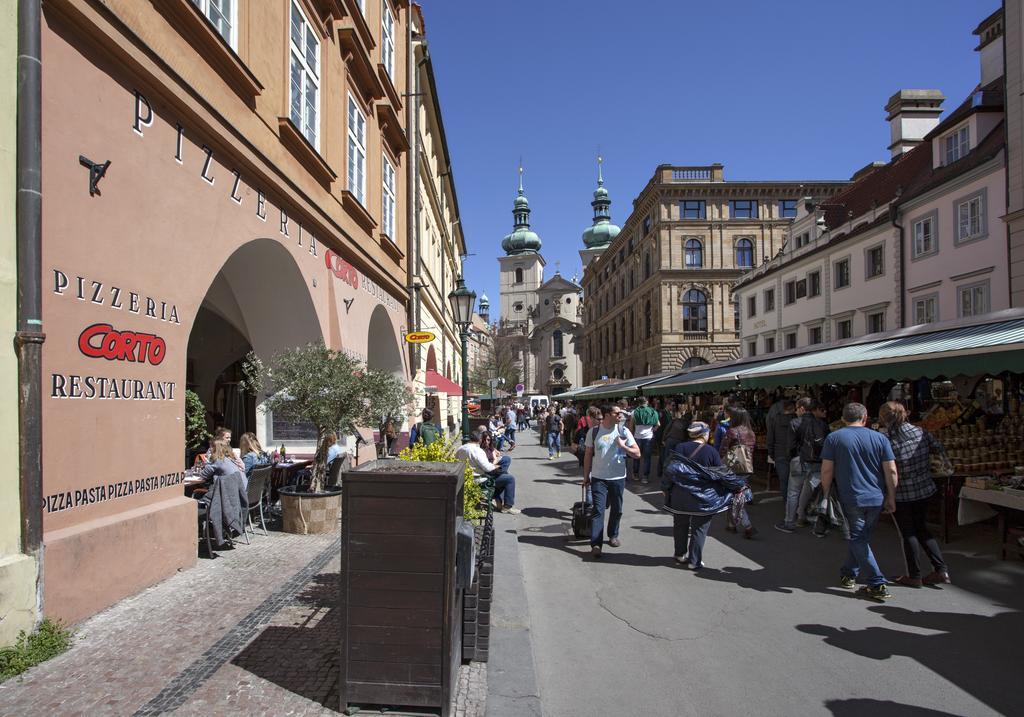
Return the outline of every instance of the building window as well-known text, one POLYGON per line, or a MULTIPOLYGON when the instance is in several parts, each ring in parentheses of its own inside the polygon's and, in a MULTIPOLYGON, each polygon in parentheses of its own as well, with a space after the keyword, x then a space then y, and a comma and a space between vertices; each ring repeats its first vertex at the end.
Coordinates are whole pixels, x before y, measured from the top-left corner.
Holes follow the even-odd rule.
POLYGON ((978 195, 957 204, 957 222, 958 226, 957 241, 962 242, 980 238, 984 233, 983 208, 983 197, 978 195))
POLYGON ((705 219, 706 213, 706 204, 704 200, 684 200, 680 202, 680 215, 681 219, 705 219))
POLYGON ((562 368, 555 368, 552 373, 553 377, 556 381, 561 381, 564 376, 564 372, 562 368))
POLYGON ((850 274, 850 260, 847 258, 835 262, 834 267, 834 285, 837 290, 850 286, 851 277, 850 274))
POLYGON ((805 298, 807 295, 807 282, 806 278, 804 279, 796 280, 795 285, 795 299, 805 298))
POLYGON ((796 280, 785 282, 784 287, 784 304, 787 305, 794 303, 796 300, 796 280))
POLYGON ((689 369, 709 364, 707 360, 699 356, 691 356, 684 361, 682 365, 682 369, 689 369))
POLYGON ((734 331, 738 338, 741 331, 741 318, 740 307, 738 299, 734 299, 731 303, 732 314, 733 316, 734 331))
POLYGON ((703 292, 697 289, 690 289, 683 296, 683 331, 706 333, 708 324, 707 319, 707 297, 703 292))
POLYGON ((552 335, 552 357, 564 358, 563 335, 561 330, 555 330, 552 335))
POLYGON ((645 338, 650 339, 652 335, 652 312, 651 303, 648 299, 645 303, 644 316, 645 338))
POLYGON ((395 19, 388 5, 388 0, 382 0, 382 39, 381 58, 389 77, 394 81, 395 49, 395 42, 394 38, 395 28, 395 19))
POLYGON ((756 295, 748 297, 747 306, 747 316, 748 318, 756 316, 756 295))
POLYGON ((644 263, 644 278, 646 279, 651 276, 651 256, 649 252, 645 254, 644 263))
POLYGON ((779 201, 778 209, 779 209, 779 218, 795 218, 797 215, 797 200, 789 199, 784 199, 779 201))
POLYGON ((737 241, 735 246, 736 260, 736 268, 752 268, 754 265, 754 245, 752 240, 747 238, 742 238, 737 241))
POLYGON ((965 126, 944 137, 945 153, 945 164, 951 164, 966 155, 969 151, 969 128, 965 126))
POLYGON ((848 318, 843 320, 837 320, 835 325, 836 327, 836 336, 839 340, 852 338, 852 321, 848 318))
POLYGON ((649 215, 643 219, 643 235, 646 236, 650 232, 651 226, 651 219, 649 215))
POLYGON ((885 332, 885 312, 875 312, 867 315, 867 331, 869 334, 885 332))
POLYGON ((766 336, 764 340, 765 353, 774 353, 776 349, 775 346, 775 336, 766 336))
POLYGON ((808 328, 808 343, 812 345, 822 344, 822 326, 816 326, 808 328))
POLYGON ((752 357, 757 355, 757 343, 756 339, 748 342, 747 353, 748 356, 752 357))
POLYGON ((396 213, 396 195, 395 170, 385 155, 382 159, 382 232, 393 241, 397 242, 397 237, 395 233, 396 213))
POLYGON ((758 218, 758 204, 757 200, 730 200, 730 218, 735 219, 754 219, 758 218))
POLYGON ((348 189, 360 203, 365 205, 366 122, 365 117, 353 98, 349 94, 348 104, 348 189))
POLYGON ((914 300, 914 314, 915 324, 924 324, 938 322, 938 307, 937 296, 933 295, 932 296, 922 297, 914 300))
POLYGON ((203 13, 219 35, 225 40, 232 49, 237 49, 236 33, 237 7, 236 0, 192 0, 193 4, 203 13))
POLYGON ((884 275, 884 244, 872 247, 865 250, 865 278, 870 279, 884 275))
POLYGON ((513 310, 518 313, 523 311, 523 306, 522 302, 516 302, 513 306, 513 310))
POLYGON ((958 317, 964 317, 978 316, 989 312, 989 281, 958 287, 958 317))
POLYGON ((808 245, 810 242, 810 232, 805 232, 796 236, 794 240, 795 247, 794 248, 798 249, 808 245))
POLYGON ((290 120, 315 149, 319 149, 318 119, 319 111, 319 61, 320 43, 297 2, 292 2, 291 7, 290 34, 290 120))
POLYGON ((764 311, 767 312, 773 311, 775 308, 775 300, 774 289, 768 289, 764 291, 764 311))
POLYGON ((915 222, 912 229, 913 241, 913 245, 912 254, 913 258, 931 254, 937 252, 937 244, 935 234, 935 219, 932 215, 915 222))
POLYGON ((685 241, 684 250, 684 258, 685 268, 690 269, 697 268, 701 268, 703 264, 703 247, 702 242, 698 239, 692 238, 685 241))
POLYGON ((516 268, 514 274, 514 283, 517 284, 523 283, 523 268, 516 268))
POLYGON ((797 348, 797 334, 795 331, 786 333, 784 337, 785 343, 785 348, 788 350, 797 348))
POLYGON ((818 297, 821 293, 821 275, 819 271, 808 272, 807 279, 807 293, 808 297, 818 297))

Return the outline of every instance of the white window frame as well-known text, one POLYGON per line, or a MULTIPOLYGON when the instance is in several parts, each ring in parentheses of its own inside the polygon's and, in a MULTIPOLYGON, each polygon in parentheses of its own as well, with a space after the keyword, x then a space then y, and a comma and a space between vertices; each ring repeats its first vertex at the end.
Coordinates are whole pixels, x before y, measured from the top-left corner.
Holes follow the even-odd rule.
POLYGON ((912 223, 912 259, 920 258, 933 255, 938 253, 937 222, 937 211, 934 211, 912 223), (930 246, 925 249, 922 245, 926 239, 930 246), (928 231, 924 232, 926 227, 928 231))
POLYGON ((784 333, 783 340, 785 350, 790 350, 798 348, 799 344, 798 337, 798 332, 794 330, 795 331, 789 331, 784 333), (792 341, 790 341, 790 337, 792 337, 792 341), (791 342, 793 346, 789 346, 791 342))
POLYGON ((885 276, 885 245, 884 242, 864 248, 864 265, 865 281, 867 281, 885 276), (877 251, 879 258, 876 272, 872 273, 872 254, 877 251))
POLYGON ((851 318, 847 317, 845 318, 840 318, 835 320, 835 334, 836 340, 845 340, 853 337, 853 323, 851 318), (840 326, 845 324, 848 329, 848 336, 841 336, 840 326))
POLYGON ((395 18, 389 7, 388 0, 381 0, 382 4, 381 37, 382 35, 381 48, 381 58, 389 78, 394 82, 395 68, 395 18))
POLYGON ((776 352, 776 345, 775 347, 776 338, 773 334, 769 336, 764 336, 763 339, 764 349, 764 353, 771 354, 776 352))
POLYGON ((930 323, 935 323, 939 321, 939 305, 938 294, 930 294, 925 296, 917 297, 913 298, 913 307, 914 325, 920 325, 930 323), (926 306, 931 305, 930 318, 927 317, 928 311, 926 306), (925 308, 925 316, 922 318, 922 308, 925 308))
POLYGON ((954 217, 956 224, 956 244, 961 244, 978 240, 987 237, 987 227, 986 223, 987 191, 983 191, 958 199, 954 203, 954 217), (972 219, 970 212, 972 206, 976 206, 976 214, 972 219), (964 212, 965 208, 967 212, 966 223, 964 219, 964 212))
POLYGON ((808 345, 819 345, 824 343, 824 327, 820 324, 816 324, 818 325, 808 326, 807 329, 808 345), (815 330, 818 332, 818 340, 814 341, 813 339, 815 330))
POLYGON ((944 164, 947 165, 954 163, 969 153, 970 148, 969 125, 965 125, 945 135, 942 139, 943 155, 945 159, 944 164))
POLYGON ((843 290, 852 286, 852 264, 851 257, 849 255, 833 260, 833 270, 832 274, 833 282, 833 290, 838 291, 843 290), (838 268, 841 263, 846 263, 847 282, 841 286, 838 282, 839 274, 838 268))
POLYGON ((874 311, 865 314, 865 329, 867 334, 881 333, 886 330, 886 311, 874 311), (872 321, 874 317, 881 317, 880 321, 881 325, 880 328, 876 329, 872 327, 872 321))
POLYGON ((321 42, 297 0, 290 2, 289 27, 289 118, 303 136, 318 152, 320 144, 319 122, 320 118, 320 94, 321 42), (294 80, 293 72, 297 62, 301 72, 300 78, 298 115, 291 99, 294 88, 292 84, 294 80), (313 118, 308 117, 309 107, 306 100, 308 89, 307 83, 312 83, 315 90, 313 112, 313 118), (301 45, 296 44, 293 29, 294 14, 296 10, 302 21, 300 32, 301 45), (310 66, 308 60, 308 44, 311 39, 315 42, 316 69, 310 66))
POLYGON ((382 155, 382 232, 393 242, 397 243, 397 237, 395 233, 396 219, 396 174, 395 169, 386 155, 382 155))
POLYGON ((366 117, 359 105, 350 93, 348 94, 347 129, 347 188, 358 201, 365 206, 366 188, 366 117))
POLYGON ((190 0, 206 18, 220 37, 225 40, 232 49, 237 52, 237 38, 238 0, 190 0), (212 15, 214 8, 228 25, 228 37, 225 37, 224 33, 212 15), (228 4, 228 16, 224 16, 221 5, 228 4))
MULTIPOLYGON (((976 282, 959 286, 957 288, 957 310, 959 318, 978 316, 988 313, 991 309, 991 300, 990 281, 986 280, 981 282, 976 282), (964 308, 964 296, 965 292, 974 292, 979 290, 981 294, 982 305, 981 310, 972 310, 971 313, 965 313, 964 308)), ((971 298, 972 303, 976 300, 973 295, 971 298)))
POLYGON ((747 353, 748 357, 753 357, 757 355, 757 339, 753 339, 748 341, 747 349, 747 353))
POLYGON ((770 312, 775 310, 775 288, 769 288, 764 290, 763 295, 763 302, 765 313, 770 312))

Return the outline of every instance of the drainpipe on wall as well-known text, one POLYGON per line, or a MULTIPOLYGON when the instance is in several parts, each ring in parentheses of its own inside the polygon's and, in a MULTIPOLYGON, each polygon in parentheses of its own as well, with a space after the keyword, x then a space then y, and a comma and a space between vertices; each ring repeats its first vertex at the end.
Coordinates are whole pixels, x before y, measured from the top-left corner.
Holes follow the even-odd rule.
POLYGON ((36 581, 37 622, 42 614, 42 498, 41 352, 44 339, 41 312, 41 7, 40 0, 19 0, 18 10, 16 212, 18 311, 15 341, 19 365, 19 460, 21 511, 21 552, 35 557, 37 574, 36 581))
MULTIPOLYGON (((423 285, 420 278, 422 266, 421 243, 421 231, 418 219, 422 209, 419 188, 419 160, 420 148, 418 103, 422 93, 420 78, 420 69, 429 59, 429 52, 425 38, 418 41, 423 49, 423 57, 415 64, 414 83, 414 95, 412 99, 413 113, 414 141, 410 143, 414 159, 410 166, 414 173, 414 200, 411 204, 416 218, 414 226, 414 275, 413 292, 415 315, 415 329, 420 330, 422 326, 422 300, 420 295, 423 285)), ((414 344, 413 348, 415 359, 415 364, 418 368, 422 363, 423 344, 414 344)))
POLYGON ((905 234, 903 225, 897 221, 899 214, 898 206, 895 202, 889 206, 890 221, 898 230, 899 271, 898 278, 899 301, 898 304, 899 309, 898 328, 904 328, 907 326, 906 317, 906 290, 905 292, 906 259, 904 250, 905 234))
MULTIPOLYGON (((413 31, 413 17, 410 9, 407 25, 406 41, 407 55, 407 86, 412 85, 414 91, 406 93, 406 131, 409 136, 409 143, 407 191, 407 285, 410 297, 407 318, 409 332, 420 329, 421 310, 420 291, 418 278, 420 266, 420 233, 418 221, 419 212, 418 171, 419 139, 418 116, 418 99, 420 95, 419 68, 426 60, 426 43, 421 34, 413 31), (418 62, 415 58, 416 46, 424 46, 424 59, 418 62)), ((410 374, 414 377, 420 362, 420 345, 409 343, 410 374)))

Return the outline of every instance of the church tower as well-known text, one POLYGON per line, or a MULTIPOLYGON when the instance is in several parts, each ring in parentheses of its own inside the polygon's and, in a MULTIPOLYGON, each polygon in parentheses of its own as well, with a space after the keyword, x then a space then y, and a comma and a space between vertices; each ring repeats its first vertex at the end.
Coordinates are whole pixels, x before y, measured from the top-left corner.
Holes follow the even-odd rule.
POLYGON ((598 185, 593 194, 593 200, 591 204, 594 210, 594 216, 592 225, 584 230, 582 237, 585 248, 579 251, 584 270, 602 252, 613 242, 620 232, 620 227, 611 223, 610 210, 611 201, 607 190, 604 186, 602 170, 603 159, 598 156, 598 185))
POLYGON ((542 244, 539 236, 531 230, 529 219, 531 210, 523 188, 523 167, 519 166, 519 186, 513 209, 514 221, 513 231, 504 237, 501 245, 506 254, 498 258, 500 266, 500 316, 499 329, 509 330, 516 327, 528 332, 531 313, 537 309, 537 289, 542 285, 545 262, 539 252, 542 244))

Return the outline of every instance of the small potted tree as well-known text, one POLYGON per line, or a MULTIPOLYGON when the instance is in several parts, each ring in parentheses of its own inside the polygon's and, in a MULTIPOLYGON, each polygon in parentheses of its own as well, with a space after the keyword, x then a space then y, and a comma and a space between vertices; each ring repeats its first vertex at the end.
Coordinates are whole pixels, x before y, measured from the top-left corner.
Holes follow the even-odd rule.
POLYGON ((195 456, 203 450, 210 433, 207 428, 206 415, 206 409, 200 397, 194 391, 186 389, 185 395, 186 467, 190 467, 195 456))
POLYGON ((340 512, 341 488, 324 488, 327 471, 328 433, 356 426, 372 425, 381 415, 381 401, 390 402, 407 391, 403 380, 389 373, 366 369, 362 363, 346 354, 329 349, 321 342, 286 350, 274 357, 271 369, 259 369, 260 377, 271 392, 263 407, 293 421, 311 423, 317 430, 316 450, 308 484, 282 489, 283 530, 295 533, 321 533, 335 530, 340 512))

